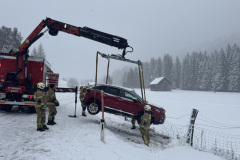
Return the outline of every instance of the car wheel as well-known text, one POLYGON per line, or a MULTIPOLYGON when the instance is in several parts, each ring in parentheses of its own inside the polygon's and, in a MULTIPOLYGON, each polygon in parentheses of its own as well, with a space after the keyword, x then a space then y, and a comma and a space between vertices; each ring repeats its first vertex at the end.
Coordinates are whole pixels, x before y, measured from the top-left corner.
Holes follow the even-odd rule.
POLYGON ((100 103, 98 102, 97 101, 95 105, 94 102, 91 102, 87 107, 88 112, 93 115, 95 115, 99 113, 100 109, 99 110, 100 106, 100 103))

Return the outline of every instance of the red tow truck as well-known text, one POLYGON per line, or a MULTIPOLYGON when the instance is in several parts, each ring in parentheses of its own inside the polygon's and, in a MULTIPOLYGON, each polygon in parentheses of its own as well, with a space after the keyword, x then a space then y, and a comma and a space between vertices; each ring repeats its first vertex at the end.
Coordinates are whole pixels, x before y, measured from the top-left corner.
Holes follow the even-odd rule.
POLYGON ((17 106, 21 107, 28 106, 30 112, 34 111, 35 103, 33 97, 38 82, 50 83, 52 82, 57 83, 56 79, 54 80, 51 78, 54 74, 51 69, 51 65, 43 58, 29 56, 28 51, 29 47, 36 41, 41 37, 48 31, 50 35, 55 36, 61 31, 70 34, 81 37, 83 37, 123 50, 122 55, 123 59, 127 52, 126 49, 128 47, 133 48, 128 45, 127 40, 121 37, 113 35, 99 31, 86 27, 78 27, 65 23, 48 18, 44 19, 41 22, 33 31, 20 46, 17 51, 13 51, 13 50, 8 53, 0 53, 0 110, 11 111, 13 106, 17 106), (48 28, 42 32, 42 31, 46 27, 48 28))

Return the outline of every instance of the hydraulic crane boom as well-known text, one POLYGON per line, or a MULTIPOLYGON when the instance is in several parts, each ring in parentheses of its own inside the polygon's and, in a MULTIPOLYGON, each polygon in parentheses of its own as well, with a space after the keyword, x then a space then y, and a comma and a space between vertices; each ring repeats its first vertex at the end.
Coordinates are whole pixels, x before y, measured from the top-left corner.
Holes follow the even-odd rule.
POLYGON ((78 27, 68 24, 61 22, 48 18, 47 18, 41 22, 27 38, 24 42, 20 45, 19 50, 16 54, 17 60, 17 73, 19 80, 20 83, 25 81, 27 74, 28 48, 36 41, 41 37, 43 36, 46 31, 49 31, 49 35, 56 36, 58 33, 60 31, 75 35, 75 36, 84 37, 101 43, 115 47, 119 49, 123 49, 122 57, 126 56, 126 48, 129 47, 127 40, 121 37, 113 35, 99 31, 86 27, 78 27), (41 33, 41 32, 47 25, 47 30, 41 33), (25 55, 25 59, 24 61, 24 57, 25 55))

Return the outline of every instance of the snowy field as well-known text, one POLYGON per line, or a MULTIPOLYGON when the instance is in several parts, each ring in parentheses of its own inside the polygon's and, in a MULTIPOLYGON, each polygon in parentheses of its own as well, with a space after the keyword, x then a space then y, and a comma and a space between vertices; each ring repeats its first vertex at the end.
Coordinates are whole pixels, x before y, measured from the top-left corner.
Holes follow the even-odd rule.
MULTIPOLYGON (((57 93, 57 98, 60 104, 56 118, 57 125, 49 126, 50 130, 43 132, 36 132, 36 114, 30 114, 26 112, 19 112, 15 107, 11 113, 4 112, 0 112, 0 160, 100 160, 104 159, 109 160, 144 160, 148 159, 167 160, 200 160, 204 159, 215 160, 221 160, 227 158, 217 153, 215 154, 208 150, 204 150, 195 146, 193 148, 185 144, 184 134, 186 134, 186 129, 189 123, 191 113, 193 108, 199 110, 196 122, 196 134, 197 132, 197 127, 211 131, 213 134, 220 133, 234 137, 240 135, 240 130, 239 126, 240 118, 240 108, 239 93, 218 93, 174 90, 171 92, 154 92, 146 90, 147 100, 152 103, 157 104, 165 108, 167 117, 164 125, 152 125, 150 130, 160 134, 164 133, 171 137, 171 142, 164 144, 154 142, 154 137, 151 137, 150 147, 145 146, 140 136, 139 127, 135 130, 131 130, 131 121, 125 121, 123 117, 109 114, 105 114, 106 127, 105 132, 105 144, 100 139, 100 124, 101 114, 93 116, 87 113, 87 117, 81 117, 81 108, 79 100, 77 106, 77 118, 71 118, 67 115, 74 115, 74 108, 75 106, 73 93, 57 93)), ((61 87, 66 87, 65 82, 61 81, 61 87)), ((136 89, 136 92, 140 94, 140 90, 136 89)), ((240 142, 235 142, 240 145, 240 142)))

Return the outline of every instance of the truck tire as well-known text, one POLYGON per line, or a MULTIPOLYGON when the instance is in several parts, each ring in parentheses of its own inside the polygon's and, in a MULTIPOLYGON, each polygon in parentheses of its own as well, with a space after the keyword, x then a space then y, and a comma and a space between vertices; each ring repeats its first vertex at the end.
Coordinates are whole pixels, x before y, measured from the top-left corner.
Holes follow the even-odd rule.
POLYGON ((3 110, 7 112, 11 112, 13 106, 11 105, 3 105, 2 107, 2 111, 3 110))
POLYGON ((28 109, 29 113, 36 113, 35 106, 28 106, 28 109))

